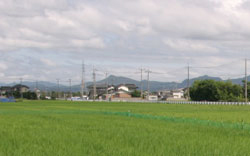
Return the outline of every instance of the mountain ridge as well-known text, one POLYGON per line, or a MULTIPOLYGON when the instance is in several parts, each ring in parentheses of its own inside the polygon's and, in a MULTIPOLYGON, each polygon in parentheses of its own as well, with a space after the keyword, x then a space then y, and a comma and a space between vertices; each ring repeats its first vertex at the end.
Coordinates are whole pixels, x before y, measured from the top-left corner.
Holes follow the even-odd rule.
MULTIPOLYGON (((181 82, 167 82, 153 81, 149 81, 150 91, 152 92, 167 89, 172 90, 170 89, 186 88, 188 80, 186 79, 181 82)), ((108 83, 110 85, 126 84, 127 83, 135 84, 140 90, 141 82, 142 81, 135 80, 127 77, 121 76, 110 75, 107 79, 104 79, 96 82, 100 84, 108 83)), ((37 82, 39 90, 48 91, 57 91, 58 87, 56 83, 52 83, 47 81, 39 81, 37 82)), ((221 78, 217 77, 212 77, 207 75, 203 75, 205 76, 202 76, 190 79, 190 86, 192 85, 194 81, 198 80, 213 79, 211 80, 222 81, 229 81, 227 80, 222 80, 221 78)), ((33 91, 36 87, 36 82, 33 82, 25 81, 21 84, 27 85, 33 91)), ((237 78, 235 79, 231 79, 232 83, 237 84, 242 84, 243 79, 245 78, 237 78)), ((59 89, 66 92, 70 90, 70 87, 66 85, 61 84, 59 89)), ((74 85, 71 87, 73 92, 76 92, 81 90, 81 86, 80 84, 78 85, 74 85)), ((147 80, 142 80, 143 90, 147 90, 147 80)), ((0 82, 0 86, 12 86, 16 84, 17 83, 11 83, 7 84, 3 83, 0 82)), ((88 85, 92 84, 92 82, 87 82, 85 83, 86 89, 88 85)), ((248 76, 248 79, 250 79, 250 76, 248 76)))

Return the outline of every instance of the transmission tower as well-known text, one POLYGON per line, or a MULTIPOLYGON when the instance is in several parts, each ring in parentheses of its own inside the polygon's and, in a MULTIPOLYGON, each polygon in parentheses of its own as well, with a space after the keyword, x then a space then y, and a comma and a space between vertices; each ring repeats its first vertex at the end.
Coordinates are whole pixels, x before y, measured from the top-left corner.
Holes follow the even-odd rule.
POLYGON ((95 74, 96 70, 97 69, 93 68, 93 99, 95 102, 96 94, 96 72, 95 74))
POLYGON ((150 73, 152 73, 152 71, 150 71, 149 69, 145 71, 147 74, 147 91, 149 93, 147 93, 149 97, 150 93, 150 82, 149 81, 150 73))

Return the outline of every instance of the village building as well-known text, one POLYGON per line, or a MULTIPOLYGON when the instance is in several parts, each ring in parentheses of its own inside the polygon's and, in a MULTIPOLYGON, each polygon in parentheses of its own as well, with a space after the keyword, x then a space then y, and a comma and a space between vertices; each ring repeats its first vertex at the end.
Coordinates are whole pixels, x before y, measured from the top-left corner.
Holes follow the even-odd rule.
POLYGON ((27 92, 29 91, 29 87, 25 85, 18 84, 11 87, 12 86, 1 86, 0 89, 0 95, 4 96, 2 95, 8 96, 12 96, 13 92, 23 92, 21 93, 27 92))
MULTIPOLYGON (((96 87, 96 97, 98 98, 105 99, 122 98, 132 98, 131 93, 137 89, 138 87, 134 84, 120 84, 116 86, 115 85, 97 84, 96 87)), ((94 91, 94 87, 95 86, 91 85, 87 87, 89 91, 89 98, 92 99, 93 99, 94 91)))
POLYGON ((12 88, 13 91, 16 92, 14 91, 21 92, 28 92, 29 91, 29 87, 25 85, 17 84, 18 85, 14 85, 12 88))
POLYGON ((184 97, 185 92, 184 89, 176 89, 174 90, 163 90, 158 92, 158 95, 159 99, 164 100, 185 100, 185 95, 184 97))

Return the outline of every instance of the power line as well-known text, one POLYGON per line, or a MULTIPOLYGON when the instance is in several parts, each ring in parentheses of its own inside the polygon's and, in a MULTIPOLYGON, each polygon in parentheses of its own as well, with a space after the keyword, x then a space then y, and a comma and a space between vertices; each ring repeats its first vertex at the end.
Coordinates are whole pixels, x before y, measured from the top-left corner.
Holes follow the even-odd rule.
POLYGON ((190 68, 203 68, 207 69, 212 68, 216 68, 225 66, 230 65, 237 62, 241 61, 243 59, 237 59, 239 60, 232 61, 228 63, 218 65, 214 66, 190 66, 190 68))

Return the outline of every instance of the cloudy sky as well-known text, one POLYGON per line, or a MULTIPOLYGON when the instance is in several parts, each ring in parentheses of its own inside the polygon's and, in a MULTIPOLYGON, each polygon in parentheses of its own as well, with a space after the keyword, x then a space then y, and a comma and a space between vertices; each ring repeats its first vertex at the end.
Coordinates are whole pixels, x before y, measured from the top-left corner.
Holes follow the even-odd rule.
POLYGON ((81 63, 84 59, 86 71, 86 79, 90 81, 93 67, 97 69, 97 79, 104 79, 104 72, 111 74, 130 77, 136 79, 140 79, 138 72, 140 68, 149 69, 153 72, 150 76, 151 80, 168 81, 181 81, 186 78, 188 62, 193 67, 190 71, 192 77, 204 75, 219 76, 225 79, 240 77, 244 74, 244 58, 250 56, 250 6, 250 1, 246 0, 97 0, 0 0, 0 81, 17 81, 21 77, 26 80, 46 80, 54 82, 56 78, 67 81, 70 77, 75 83, 81 79, 81 63), (197 68, 199 67, 210 67, 208 68, 197 68))

